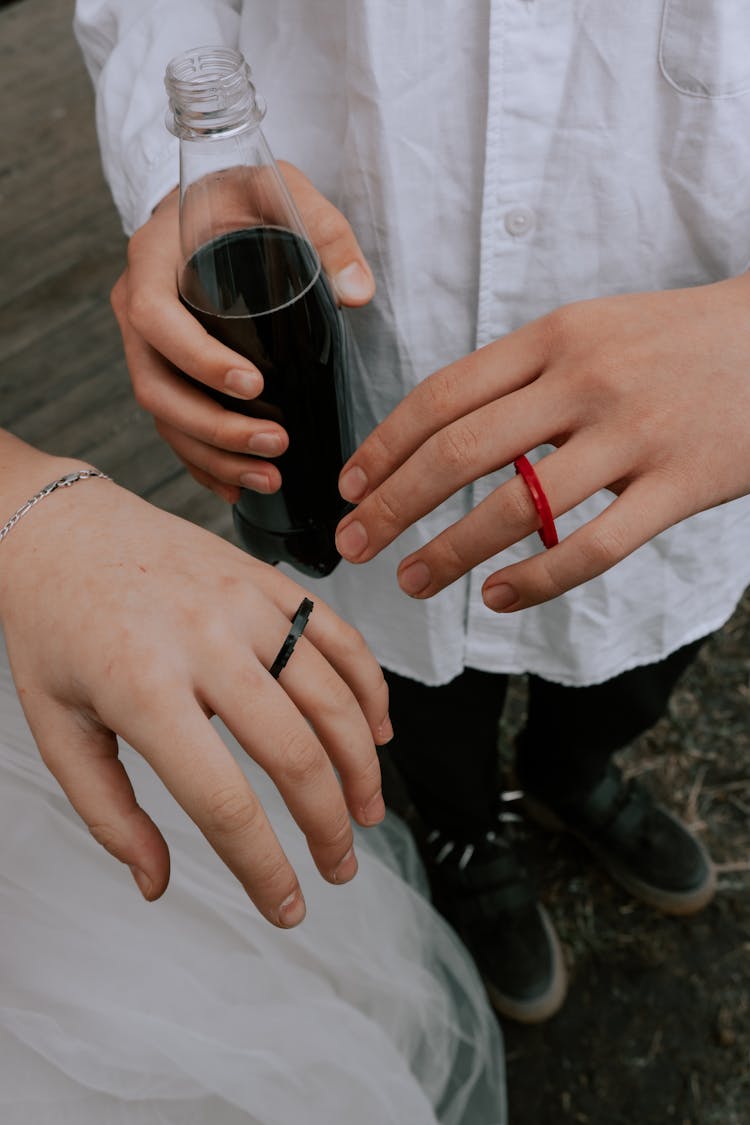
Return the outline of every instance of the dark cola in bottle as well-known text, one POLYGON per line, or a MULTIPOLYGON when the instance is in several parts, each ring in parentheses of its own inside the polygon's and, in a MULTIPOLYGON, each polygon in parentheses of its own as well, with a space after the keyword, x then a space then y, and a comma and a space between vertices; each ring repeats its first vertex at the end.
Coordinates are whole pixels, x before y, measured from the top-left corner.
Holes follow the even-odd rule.
POLYGON ((170 101, 170 127, 180 139, 180 229, 183 263, 178 281, 182 301, 208 332, 256 366, 264 377, 264 390, 256 400, 240 400, 200 385, 227 409, 280 423, 289 435, 288 450, 275 461, 282 475, 281 489, 271 496, 244 489, 234 509, 235 528, 242 544, 253 555, 269 563, 286 562, 310 577, 329 574, 340 560, 334 544, 335 526, 348 507, 338 494, 338 475, 353 446, 346 378, 348 347, 346 328, 328 282, 260 128, 264 112, 241 53, 228 48, 200 48, 181 54, 169 64, 166 80, 170 101))

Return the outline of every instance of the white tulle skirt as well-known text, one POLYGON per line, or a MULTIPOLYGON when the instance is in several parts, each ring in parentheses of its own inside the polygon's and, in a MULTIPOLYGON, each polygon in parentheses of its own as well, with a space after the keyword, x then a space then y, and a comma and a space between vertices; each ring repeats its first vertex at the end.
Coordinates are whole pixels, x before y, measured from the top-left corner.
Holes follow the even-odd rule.
POLYGON ((0 639, 0 1122, 4 1125, 388 1125, 505 1125, 504 1059, 498 1030, 471 962, 453 935, 422 896, 419 864, 407 833, 394 817, 379 829, 358 833, 359 874, 348 887, 328 887, 314 869, 303 840, 273 788, 236 747, 304 886, 308 917, 299 929, 281 933, 260 918, 243 892, 145 763, 127 746, 122 755, 140 801, 160 827, 172 851, 172 879, 165 897, 152 905, 142 900, 128 873, 94 842, 41 762, 14 693, 0 639))

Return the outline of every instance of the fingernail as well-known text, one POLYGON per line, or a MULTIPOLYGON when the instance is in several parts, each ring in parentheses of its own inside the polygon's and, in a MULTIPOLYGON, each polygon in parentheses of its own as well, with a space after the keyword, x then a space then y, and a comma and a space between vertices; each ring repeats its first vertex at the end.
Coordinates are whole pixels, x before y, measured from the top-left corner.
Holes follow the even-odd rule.
POLYGON ((371 277, 359 263, 354 262, 340 271, 333 279, 334 289, 342 301, 368 301, 372 294, 373 286, 371 277))
POLYGON ((242 398, 248 398, 255 397, 262 388, 262 379, 257 372, 239 369, 233 369, 228 372, 225 378, 224 389, 229 393, 242 398))
POLYGON ((486 587, 483 592, 483 599, 486 606, 492 610, 497 611, 505 610, 510 608, 519 600, 519 596, 516 590, 510 584, 497 584, 499 585, 486 587))
POLYGON ((332 877, 334 882, 339 883, 347 882, 354 877, 358 869, 358 865, 353 848, 351 848, 340 862, 334 871, 332 877))
POLYGON ((141 869, 134 865, 129 865, 130 871, 143 897, 149 902, 153 892, 153 885, 151 879, 141 869))
POLYGON ((356 502, 363 496, 367 489, 368 483, 367 477, 363 470, 358 466, 354 466, 344 472, 339 481, 339 490, 342 497, 347 500, 352 502, 356 502))
POLYGON ((259 433, 250 438, 248 445, 250 452, 265 456, 272 456, 280 454, 283 448, 283 440, 277 433, 259 433))
POLYGON ((398 583, 402 590, 411 596, 416 596, 423 592, 429 585, 432 578, 430 570, 423 561, 414 561, 398 573, 398 583))
POLYGON ((306 914, 304 901, 298 888, 288 896, 281 904, 278 911, 278 919, 281 925, 288 928, 292 927, 300 923, 306 914))
POLYGON ((369 801, 362 809, 362 818, 367 825, 374 825, 380 822, 385 815, 386 809, 382 794, 379 791, 378 794, 369 801))
POLYGON ((339 552, 345 558, 353 559, 360 555, 366 548, 368 544, 368 535, 363 525, 359 521, 355 520, 336 533, 336 545, 339 552))
POLYGON ((269 493, 272 491, 268 477, 264 474, 252 472, 245 472, 240 477, 240 482, 243 487, 256 491, 264 493, 269 493))
POLYGON ((385 720, 377 727, 377 744, 382 745, 390 741, 394 736, 394 730, 389 716, 386 716, 385 720))

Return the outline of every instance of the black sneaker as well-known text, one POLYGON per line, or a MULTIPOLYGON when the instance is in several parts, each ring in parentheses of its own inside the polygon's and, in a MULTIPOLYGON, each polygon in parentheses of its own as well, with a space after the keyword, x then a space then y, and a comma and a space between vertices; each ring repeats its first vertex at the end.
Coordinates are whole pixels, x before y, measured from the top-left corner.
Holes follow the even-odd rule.
POLYGON ((525 1023, 541 1022, 556 1013, 565 998, 567 982, 562 952, 552 923, 546 911, 537 901, 532 887, 515 854, 503 825, 499 822, 497 831, 492 830, 473 842, 459 843, 434 830, 426 838, 426 861, 436 907, 456 929, 474 958, 494 1008, 503 1016, 525 1023))
POLYGON ((683 823, 659 805, 634 781, 626 782, 615 765, 610 763, 607 772, 591 789, 575 797, 541 798, 526 790, 523 805, 532 818, 549 828, 566 830, 582 842, 598 859, 613 878, 640 901, 664 913, 682 915, 695 913, 707 905, 716 893, 716 873, 708 852, 683 823))

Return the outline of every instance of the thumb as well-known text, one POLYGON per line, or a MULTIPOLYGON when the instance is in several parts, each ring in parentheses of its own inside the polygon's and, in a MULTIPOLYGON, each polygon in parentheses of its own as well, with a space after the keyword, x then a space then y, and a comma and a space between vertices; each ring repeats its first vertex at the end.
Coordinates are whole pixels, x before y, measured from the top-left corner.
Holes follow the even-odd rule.
POLYGON ((168 885, 170 865, 168 848, 159 830, 148 815, 137 803, 130 780, 118 756, 117 738, 113 732, 80 713, 49 702, 42 711, 27 717, 43 760, 62 788, 71 804, 87 825, 94 838, 114 857, 128 866, 144 898, 151 902, 160 897, 168 885))
POLYGON ((355 307, 369 303, 375 292, 374 278, 350 225, 340 211, 329 202, 295 166, 283 161, 279 165, 283 176, 319 256, 323 267, 333 284, 335 294, 342 304, 355 307))

